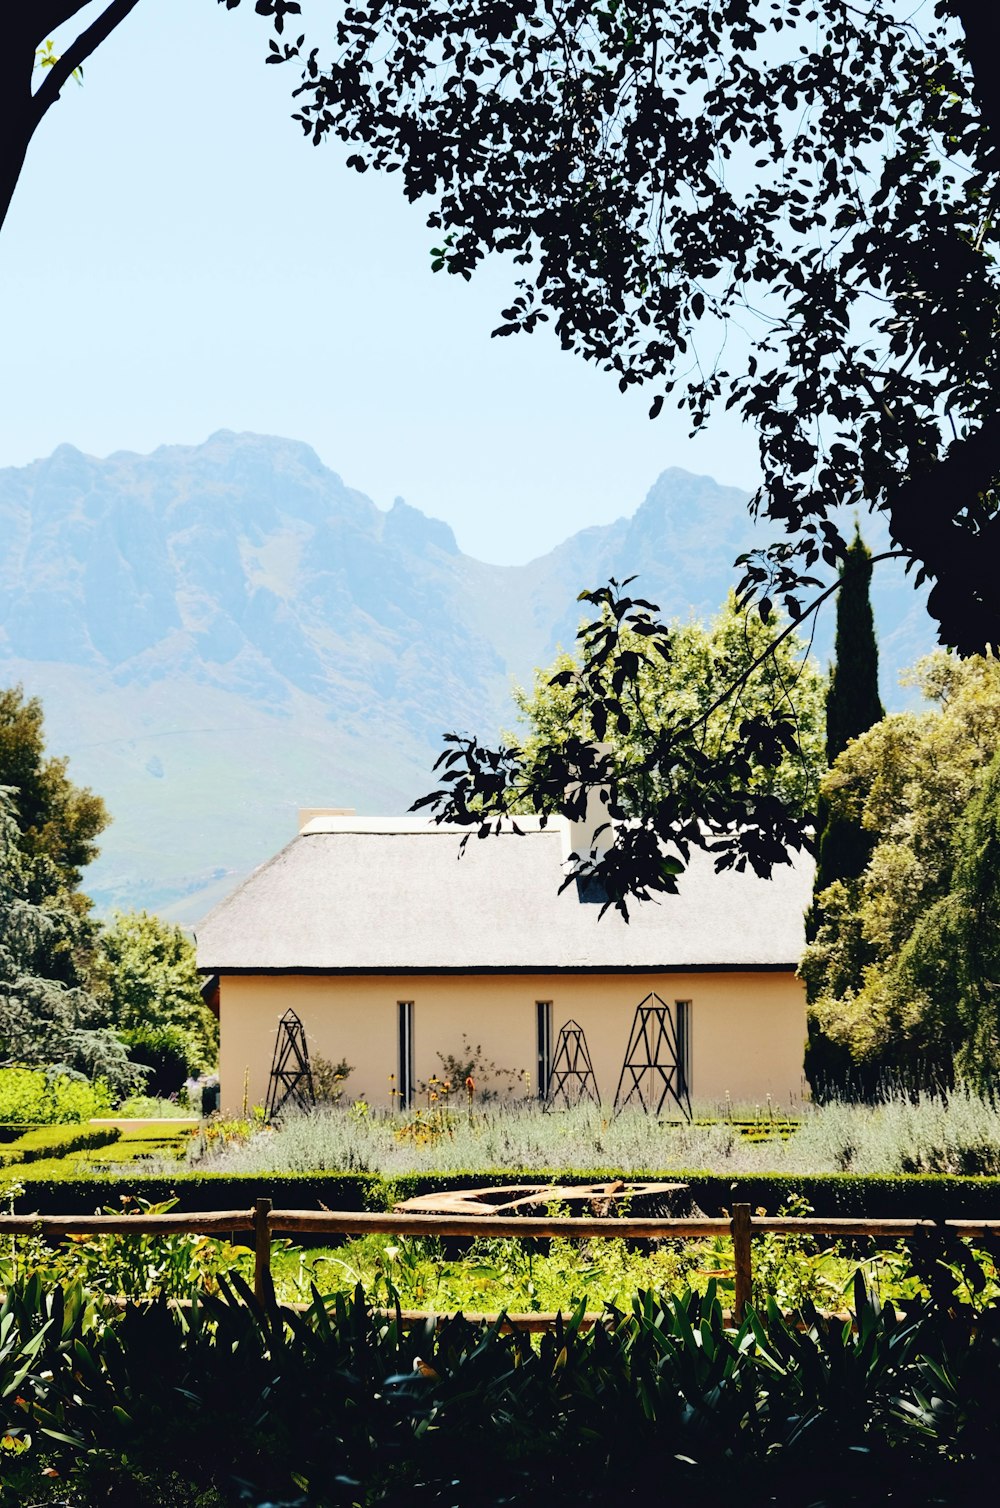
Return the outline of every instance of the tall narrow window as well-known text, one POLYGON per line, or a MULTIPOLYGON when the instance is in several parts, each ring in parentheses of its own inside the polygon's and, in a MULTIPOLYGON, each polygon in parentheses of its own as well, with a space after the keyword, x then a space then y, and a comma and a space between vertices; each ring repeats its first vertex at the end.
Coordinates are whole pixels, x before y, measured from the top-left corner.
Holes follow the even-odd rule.
POLYGON ((552 1062, 552 1001, 536 1001, 536 1031, 537 1053, 536 1073, 537 1079, 537 1098, 541 1101, 546 1100, 548 1083, 552 1062))
POLYGON ((689 1096, 691 1092, 691 1001, 678 999, 675 1003, 675 1014, 677 1038, 678 1094, 682 1096, 689 1096))
POLYGON ((412 1106, 415 1089, 414 1077, 413 1024, 414 1007, 412 1001, 398 1001, 398 1105, 400 1109, 408 1109, 412 1106))

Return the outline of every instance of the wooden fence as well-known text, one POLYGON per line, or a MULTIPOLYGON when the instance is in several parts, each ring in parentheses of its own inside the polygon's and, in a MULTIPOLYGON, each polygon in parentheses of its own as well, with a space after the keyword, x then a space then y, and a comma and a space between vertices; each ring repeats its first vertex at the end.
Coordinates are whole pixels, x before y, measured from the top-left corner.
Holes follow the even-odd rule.
MULTIPOLYGON (((76 1235, 113 1233, 131 1235, 199 1234, 224 1239, 249 1236, 254 1252, 254 1292, 263 1301, 270 1269, 272 1237, 281 1235, 356 1237, 378 1232, 403 1236, 544 1238, 705 1239, 732 1236, 734 1250, 735 1288, 734 1317, 741 1322, 752 1293, 753 1237, 769 1233, 819 1235, 844 1238, 871 1238, 880 1246, 924 1232, 943 1231, 966 1238, 1000 1235, 1000 1220, 869 1219, 828 1217, 775 1217, 754 1215, 749 1204, 735 1203, 731 1218, 484 1217, 375 1212, 274 1210, 270 1200, 258 1199, 252 1209, 197 1212, 73 1215, 0 1215, 0 1234, 39 1235, 52 1241, 76 1235)), ((530 1330, 542 1330, 555 1323, 555 1315, 508 1315, 511 1323, 530 1330)), ((427 1317, 423 1312, 404 1312, 404 1318, 414 1322, 427 1317)))

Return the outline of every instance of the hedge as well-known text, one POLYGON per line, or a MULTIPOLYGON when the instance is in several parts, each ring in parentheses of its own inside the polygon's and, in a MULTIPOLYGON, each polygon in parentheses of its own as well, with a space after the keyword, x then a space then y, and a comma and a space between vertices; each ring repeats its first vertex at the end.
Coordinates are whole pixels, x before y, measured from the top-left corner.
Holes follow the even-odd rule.
POLYGON ((46 1160, 58 1159, 72 1152, 85 1149, 95 1149, 110 1145, 120 1139, 122 1133, 117 1128, 61 1124, 34 1128, 2 1146, 0 1150, 0 1169, 46 1160))
MULTIPOLYGON (((181 1210, 248 1209, 259 1196, 269 1198, 278 1209, 384 1210, 396 1201, 428 1193, 483 1186, 528 1183, 574 1184, 609 1181, 621 1176, 619 1170, 477 1170, 468 1172, 405 1174, 391 1178, 359 1173, 241 1174, 183 1172, 149 1176, 123 1166, 121 1173, 80 1175, 74 1170, 61 1173, 57 1162, 47 1161, 18 1174, 27 1187, 15 1204, 19 1212, 78 1213, 118 1204, 123 1195, 135 1195, 156 1204, 175 1197, 181 1210)), ((939 1175, 876 1175, 865 1177, 850 1174, 722 1176, 703 1172, 648 1172, 628 1174, 630 1180, 688 1182, 695 1202, 706 1215, 716 1217, 739 1201, 774 1214, 792 1194, 802 1196, 820 1216, 1000 1219, 1000 1178, 939 1175)))

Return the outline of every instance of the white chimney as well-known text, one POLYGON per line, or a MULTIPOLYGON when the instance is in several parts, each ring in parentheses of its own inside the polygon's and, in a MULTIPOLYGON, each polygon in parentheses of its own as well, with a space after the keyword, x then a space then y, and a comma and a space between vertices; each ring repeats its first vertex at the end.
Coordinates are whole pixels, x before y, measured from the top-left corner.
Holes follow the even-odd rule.
MULTIPOLYGON (((588 787, 584 816, 579 819, 566 821, 566 845, 564 857, 568 861, 570 853, 575 853, 580 861, 587 861, 594 851, 600 857, 612 846, 614 839, 614 829, 605 799, 608 794, 608 787, 605 783, 588 787)), ((595 746, 599 755, 604 756, 612 753, 612 744, 604 742, 595 746)))
POLYGON ((299 809, 298 816, 298 830, 300 834, 308 823, 317 818, 343 818, 356 816, 356 808, 336 807, 337 808, 324 807, 299 809))

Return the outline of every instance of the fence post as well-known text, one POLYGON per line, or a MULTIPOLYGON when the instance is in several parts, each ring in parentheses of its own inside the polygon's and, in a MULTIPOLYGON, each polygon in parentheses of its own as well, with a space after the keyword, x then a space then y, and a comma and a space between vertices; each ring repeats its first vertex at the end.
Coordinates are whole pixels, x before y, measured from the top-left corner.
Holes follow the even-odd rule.
POLYGON ((737 1202, 733 1207, 731 1226, 734 1249, 735 1273, 735 1291, 734 1318, 738 1324, 742 1324, 752 1292, 752 1221, 750 1204, 737 1202))
POLYGON ((265 1198, 259 1198, 255 1201, 254 1212, 254 1291, 256 1299, 262 1304, 267 1300, 265 1274, 270 1278, 271 1233, 270 1228, 270 1216, 272 1208, 272 1201, 265 1198))

